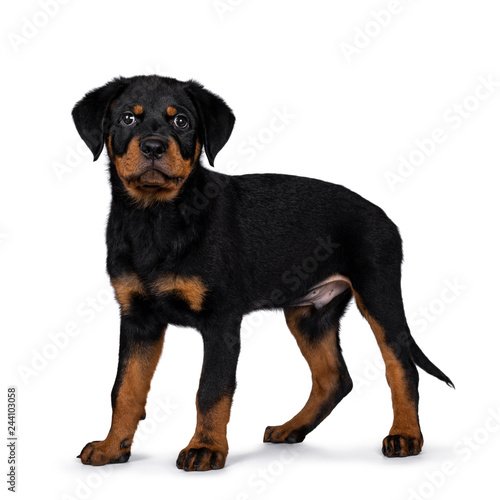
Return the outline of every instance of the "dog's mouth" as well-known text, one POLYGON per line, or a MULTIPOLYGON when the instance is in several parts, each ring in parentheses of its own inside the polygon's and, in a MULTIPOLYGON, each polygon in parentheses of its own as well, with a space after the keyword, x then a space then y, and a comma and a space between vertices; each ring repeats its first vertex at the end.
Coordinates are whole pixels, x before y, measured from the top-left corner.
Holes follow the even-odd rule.
POLYGON ((155 169, 151 169, 140 175, 135 181, 138 186, 147 190, 158 190, 166 187, 166 185, 170 185, 174 183, 178 184, 182 182, 182 177, 171 177, 160 171, 155 169))

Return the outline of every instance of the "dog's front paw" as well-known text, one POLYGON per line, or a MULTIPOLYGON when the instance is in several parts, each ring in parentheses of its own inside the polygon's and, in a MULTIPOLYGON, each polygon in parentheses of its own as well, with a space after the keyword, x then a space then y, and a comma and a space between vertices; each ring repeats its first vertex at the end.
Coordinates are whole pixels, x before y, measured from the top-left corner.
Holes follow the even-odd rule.
POLYGON ((383 441, 382 453, 387 457, 403 457, 417 455, 420 453, 423 445, 423 439, 421 435, 416 437, 405 435, 396 434, 394 435, 388 435, 383 441))
POLYGON ((83 464, 96 466, 115 463, 123 463, 127 462, 131 455, 130 448, 130 440, 123 440, 119 446, 106 440, 104 441, 95 441, 88 443, 77 457, 80 458, 83 464))
POLYGON ((206 446, 200 445, 200 447, 195 447, 189 446, 181 451, 176 462, 177 468, 187 471, 203 471, 220 469, 224 467, 227 454, 227 451, 216 449, 207 445, 206 446))

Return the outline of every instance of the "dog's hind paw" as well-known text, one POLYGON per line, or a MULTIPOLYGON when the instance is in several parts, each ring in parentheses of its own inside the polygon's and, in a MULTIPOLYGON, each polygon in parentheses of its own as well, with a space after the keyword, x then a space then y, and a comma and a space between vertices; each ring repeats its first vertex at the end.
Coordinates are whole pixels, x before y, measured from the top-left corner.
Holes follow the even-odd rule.
POLYGON ((283 425, 281 426, 268 426, 265 431, 264 442, 279 443, 286 443, 291 444, 298 443, 302 442, 305 438, 306 434, 303 430, 299 429, 290 429, 283 425))

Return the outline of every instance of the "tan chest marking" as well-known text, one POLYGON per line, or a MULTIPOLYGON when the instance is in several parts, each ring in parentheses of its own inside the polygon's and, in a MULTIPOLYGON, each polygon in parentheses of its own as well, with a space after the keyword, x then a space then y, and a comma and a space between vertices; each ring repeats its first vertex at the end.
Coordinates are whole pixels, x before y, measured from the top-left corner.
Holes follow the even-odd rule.
POLYGON ((171 293, 175 294, 188 303, 189 307, 194 311, 198 312, 202 310, 203 301, 208 290, 200 278, 195 276, 187 277, 169 274, 159 277, 154 283, 152 287, 153 292, 160 294, 167 294, 171 293))
POLYGON ((112 286, 114 287, 116 298, 120 305, 122 313, 127 313, 130 307, 131 302, 134 295, 145 295, 145 290, 137 275, 133 273, 128 273, 111 280, 112 286))

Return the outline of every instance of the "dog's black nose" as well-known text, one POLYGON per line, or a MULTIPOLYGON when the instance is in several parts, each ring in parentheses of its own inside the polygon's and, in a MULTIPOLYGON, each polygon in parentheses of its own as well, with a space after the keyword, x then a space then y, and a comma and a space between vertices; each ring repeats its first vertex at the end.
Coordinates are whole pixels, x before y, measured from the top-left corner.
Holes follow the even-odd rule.
POLYGON ((140 143, 140 149, 146 158, 151 159, 159 159, 167 149, 167 146, 165 142, 159 139, 146 139, 140 143))

